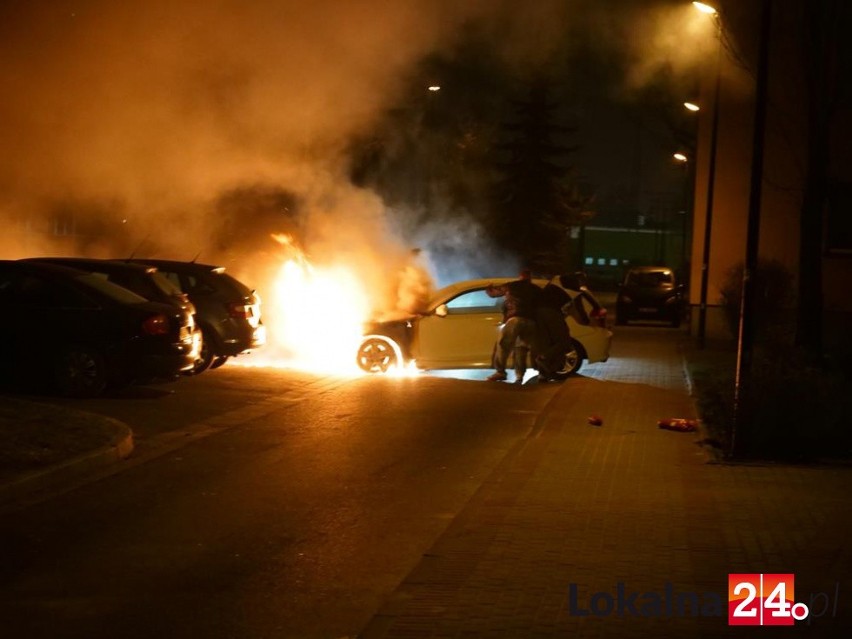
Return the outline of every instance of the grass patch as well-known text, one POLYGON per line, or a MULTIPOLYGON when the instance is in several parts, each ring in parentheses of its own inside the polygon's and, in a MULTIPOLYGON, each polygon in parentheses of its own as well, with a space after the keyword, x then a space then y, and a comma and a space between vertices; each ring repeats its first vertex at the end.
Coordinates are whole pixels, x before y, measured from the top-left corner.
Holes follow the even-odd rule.
MULTIPOLYGON (((818 459, 852 459, 852 431, 848 424, 852 411, 852 382, 838 370, 831 370, 820 363, 814 363, 791 347, 780 347, 770 348, 766 346, 755 348, 748 393, 743 400, 741 425, 736 434, 736 452, 738 458, 796 461, 810 461, 818 459)), ((688 344, 684 352, 693 382, 697 407, 710 437, 718 441, 730 456, 734 419, 734 383, 736 353, 732 345, 715 344, 702 351, 688 344)))
POLYGON ((116 428, 107 420, 80 412, 0 395, 0 481, 8 481, 20 475, 41 470, 110 444, 116 434, 116 428))

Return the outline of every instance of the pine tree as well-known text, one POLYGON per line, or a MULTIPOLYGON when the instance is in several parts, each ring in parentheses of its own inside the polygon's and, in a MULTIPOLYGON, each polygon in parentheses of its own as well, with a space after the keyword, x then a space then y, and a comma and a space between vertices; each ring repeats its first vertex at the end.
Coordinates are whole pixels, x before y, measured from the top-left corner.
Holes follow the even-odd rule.
POLYGON ((525 265, 538 270, 554 272, 565 270, 572 262, 568 253, 570 227, 582 224, 589 215, 590 198, 581 196, 575 180, 572 167, 565 160, 577 147, 564 145, 559 140, 570 135, 576 129, 557 124, 556 112, 559 105, 550 95, 550 89, 546 80, 532 83, 525 98, 514 103, 514 119, 502 126, 506 141, 497 146, 504 160, 497 164, 500 176, 495 189, 495 216, 498 227, 496 235, 506 249, 516 253, 525 265))

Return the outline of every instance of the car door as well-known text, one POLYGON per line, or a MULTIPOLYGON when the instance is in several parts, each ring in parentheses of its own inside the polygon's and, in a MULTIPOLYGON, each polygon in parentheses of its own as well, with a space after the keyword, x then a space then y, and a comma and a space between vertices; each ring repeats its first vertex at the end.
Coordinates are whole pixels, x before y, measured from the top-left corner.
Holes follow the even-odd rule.
POLYGON ((420 368, 459 368, 490 367, 494 345, 498 337, 502 320, 502 298, 490 298, 483 289, 474 289, 457 295, 438 307, 438 311, 419 319, 415 335, 415 356, 420 368))

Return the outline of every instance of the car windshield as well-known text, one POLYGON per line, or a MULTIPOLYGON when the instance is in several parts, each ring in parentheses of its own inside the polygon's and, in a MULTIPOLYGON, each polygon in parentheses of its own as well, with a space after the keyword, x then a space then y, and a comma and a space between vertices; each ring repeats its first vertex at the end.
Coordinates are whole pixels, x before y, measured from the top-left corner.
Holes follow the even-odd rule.
POLYGON ((91 288, 95 289, 99 292, 114 300, 122 303, 133 304, 143 303, 148 301, 143 297, 123 287, 113 283, 107 280, 101 275, 90 273, 84 273, 75 276, 75 280, 91 288))
POLYGON ((627 284, 642 287, 655 287, 666 284, 672 284, 672 273, 669 271, 648 271, 644 272, 633 272, 629 274, 627 284))

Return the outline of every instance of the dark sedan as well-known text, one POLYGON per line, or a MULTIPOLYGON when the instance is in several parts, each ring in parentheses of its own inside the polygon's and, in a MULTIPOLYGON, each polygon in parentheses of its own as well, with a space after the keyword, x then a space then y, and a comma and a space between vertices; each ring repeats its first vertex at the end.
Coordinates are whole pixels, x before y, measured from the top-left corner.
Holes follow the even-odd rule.
POLYGON ((625 324, 632 320, 663 320, 675 327, 679 327, 683 311, 683 287, 677 284, 674 272, 667 267, 647 266, 629 269, 622 284, 620 284, 616 303, 616 323, 625 324))
POLYGON ((23 261, 0 261, 0 375, 8 382, 31 382, 70 396, 95 396, 110 386, 119 387, 138 379, 172 378, 183 371, 191 369, 198 356, 197 343, 193 341, 193 320, 191 315, 172 306, 149 301, 97 275, 57 265, 23 261))

